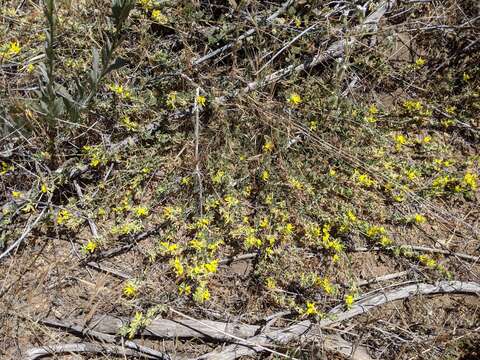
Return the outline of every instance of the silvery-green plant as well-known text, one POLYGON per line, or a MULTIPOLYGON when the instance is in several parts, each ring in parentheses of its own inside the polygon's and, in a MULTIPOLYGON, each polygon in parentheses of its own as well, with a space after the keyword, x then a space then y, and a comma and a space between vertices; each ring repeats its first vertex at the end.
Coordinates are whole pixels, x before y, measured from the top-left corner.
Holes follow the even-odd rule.
POLYGON ((114 52, 123 39, 122 30, 129 15, 135 4, 135 0, 112 0, 111 11, 111 16, 114 27, 113 33, 103 35, 104 44, 100 50, 96 48, 92 48, 92 66, 86 81, 76 77, 75 85, 70 89, 55 81, 55 62, 56 56, 55 51, 56 27, 55 0, 44 0, 44 14, 47 21, 45 52, 45 62, 39 65, 41 77, 40 89, 38 93, 39 97, 39 109, 45 120, 46 133, 48 138, 48 151, 52 160, 52 164, 55 164, 56 150, 55 142, 59 131, 58 120, 67 112, 70 121, 75 122, 79 121, 81 112, 87 108, 97 93, 101 82, 108 73, 123 66, 125 62, 120 58, 114 59, 114 52))

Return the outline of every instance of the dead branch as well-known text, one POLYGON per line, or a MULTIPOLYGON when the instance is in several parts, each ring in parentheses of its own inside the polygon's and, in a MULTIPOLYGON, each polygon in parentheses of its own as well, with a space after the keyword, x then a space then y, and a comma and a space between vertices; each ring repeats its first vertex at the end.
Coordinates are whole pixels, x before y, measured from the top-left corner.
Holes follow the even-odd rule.
MULTIPOLYGON (((172 320, 162 319, 153 319, 146 327, 139 331, 138 335, 161 339, 189 339, 194 338, 219 341, 230 341, 231 337, 225 334, 231 334, 237 337, 246 338, 254 336, 256 332, 260 329, 260 326, 221 322, 206 320, 200 320, 207 326, 199 324, 199 320, 177 319, 172 320)), ((129 323, 129 318, 120 318, 106 315, 93 320, 91 330, 106 334, 117 334, 121 327, 129 323)))
MULTIPOLYGON (((115 344, 117 341, 115 335, 108 334, 97 331, 91 330, 80 325, 67 321, 61 321, 54 319, 47 319, 39 321, 44 325, 51 327, 62 329, 71 333, 77 336, 82 337, 88 336, 95 339, 103 342, 115 344)), ((166 354, 157 351, 145 346, 140 345, 134 342, 129 340, 122 341, 123 346, 129 349, 149 356, 154 359, 169 359, 170 357, 166 354)))
MULTIPOLYGON (((139 353, 136 351, 115 345, 102 345, 84 342, 82 343, 76 343, 53 345, 31 348, 25 353, 24 360, 35 360, 47 356, 51 356, 59 354, 80 353, 87 353, 111 355, 133 356, 138 357, 139 353)), ((157 358, 143 353, 142 357, 149 359, 159 359, 157 358)))
MULTIPOLYGON (((476 262, 480 260, 480 256, 474 256, 466 254, 454 252, 449 250, 440 249, 422 246, 410 245, 400 246, 408 250, 425 252, 436 253, 451 256, 470 261, 476 262)), ((372 248, 364 247, 356 247, 351 251, 358 252, 380 251, 384 249, 378 247, 370 247, 372 248)))
MULTIPOLYGON (((391 290, 387 292, 378 292, 359 300, 353 305, 351 309, 344 311, 339 306, 329 313, 329 318, 320 321, 317 325, 313 326, 309 321, 305 321, 287 328, 270 332, 247 339, 250 342, 257 342, 263 346, 270 346, 273 344, 285 344, 292 340, 296 339, 303 335, 303 339, 309 339, 316 335, 320 329, 333 325, 362 314, 366 313, 374 308, 386 303, 411 297, 421 295, 425 295, 458 293, 480 295, 480 284, 473 282, 447 281, 443 281, 434 285, 423 283, 411 285, 391 290)), ((232 360, 242 356, 253 356, 262 350, 250 346, 239 344, 227 346, 223 351, 215 351, 204 355, 197 359, 227 359, 232 360)))

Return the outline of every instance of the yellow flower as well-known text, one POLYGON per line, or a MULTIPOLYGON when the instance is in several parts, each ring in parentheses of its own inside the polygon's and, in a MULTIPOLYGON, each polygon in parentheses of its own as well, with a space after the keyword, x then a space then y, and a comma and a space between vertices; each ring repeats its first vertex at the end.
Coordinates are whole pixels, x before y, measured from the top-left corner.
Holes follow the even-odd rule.
POLYGON ((406 144, 407 142, 407 140, 405 136, 401 134, 394 136, 394 139, 396 143, 397 148, 399 148, 401 146, 406 144))
POLYGON ((151 14, 151 18, 156 22, 162 25, 164 25, 168 23, 168 17, 163 14, 162 14, 160 10, 156 9, 157 10, 153 10, 151 14))
POLYGON ((17 199, 21 197, 22 196, 22 192, 18 191, 12 191, 12 197, 15 199, 17 199))
POLYGON ((325 278, 320 280, 320 284, 326 294, 331 295, 335 292, 335 290, 329 279, 325 278))
POLYGON ((32 73, 35 69, 35 65, 31 63, 27 65, 26 70, 28 73, 32 73))
POLYGON ((388 247, 392 245, 393 243, 393 241, 387 236, 381 236, 380 240, 378 241, 381 246, 384 247, 388 247))
POLYGON ((122 125, 129 131, 137 131, 139 127, 139 124, 136 122, 131 120, 129 116, 123 116, 120 121, 121 121, 122 125))
POLYGON ((264 218, 260 221, 259 226, 264 229, 268 227, 269 226, 269 222, 268 218, 264 217, 266 218, 264 218))
POLYGON ((378 112, 378 108, 373 104, 369 107, 368 112, 372 115, 376 115, 378 112))
POLYGON ((417 68, 420 68, 424 66, 426 62, 426 60, 421 57, 420 56, 417 60, 416 58, 415 64, 417 68))
POLYGON ((316 304, 313 302, 309 302, 307 301, 306 305, 306 309, 302 312, 306 315, 317 315, 318 313, 318 309, 317 311, 316 304))
POLYGON ((210 298, 210 294, 204 283, 202 282, 196 289, 193 295, 193 299, 197 302, 200 303, 204 303, 204 302, 209 300, 210 298))
POLYGON ((214 260, 209 263, 204 264, 203 266, 207 274, 211 273, 215 273, 217 271, 218 267, 218 260, 214 260))
POLYGON ((404 102, 403 105, 406 110, 411 112, 415 111, 419 111, 423 109, 423 106, 421 102, 419 101, 412 100, 408 100, 404 102))
POLYGON ((424 265, 428 267, 433 269, 434 268, 437 266, 437 262, 433 259, 426 255, 419 255, 418 258, 419 261, 424 265))
POLYGON ((137 206, 139 207, 135 208, 135 215, 138 217, 144 217, 148 216, 149 212, 149 209, 147 207, 141 206, 137 206))
POLYGON ((334 177, 336 174, 336 170, 332 168, 330 168, 329 171, 329 176, 334 177))
POLYGON ((313 131, 317 130, 318 125, 318 121, 317 120, 313 120, 309 122, 309 130, 311 131, 313 131))
POLYGON ((63 209, 58 212, 56 220, 57 220, 57 224, 61 225, 62 224, 71 218, 71 214, 68 210, 64 209, 63 209))
POLYGON ((20 53, 21 49, 21 47, 18 41, 14 41, 12 42, 11 42, 5 46, 0 51, 0 56, 1 54, 4 58, 9 59, 14 56, 20 53))
POLYGON ((351 308, 353 304, 355 299, 354 295, 350 294, 349 294, 345 296, 345 303, 347 307, 347 309, 349 309, 351 308))
POLYGON ((48 192, 48 188, 46 184, 44 183, 42 183, 41 187, 41 191, 42 193, 46 193, 48 192))
POLYGON ((184 268, 178 257, 177 257, 169 263, 171 264, 171 265, 174 269, 177 276, 182 276, 184 272, 184 268))
POLYGON ((129 90, 121 85, 114 84, 110 84, 108 87, 109 89, 120 97, 125 99, 129 99, 131 96, 131 94, 129 90))
POLYGON ((125 296, 129 298, 133 298, 137 296, 138 292, 138 286, 134 281, 128 280, 124 286, 122 291, 125 296))
POLYGON ((260 176, 263 181, 267 182, 269 180, 270 176, 269 172, 266 170, 264 170, 261 175, 262 176, 260 176))
POLYGON ((432 139, 431 136, 425 136, 422 141, 423 141, 423 143, 427 144, 431 142, 432 139))
POLYGON ((83 251, 86 253, 94 253, 98 246, 97 242, 94 240, 90 239, 83 247, 83 251))
POLYGON ((206 97, 201 95, 200 95, 196 97, 197 104, 202 107, 204 107, 206 103, 206 97))
POLYGON ((294 226, 290 223, 288 223, 283 227, 282 231, 285 236, 288 236, 292 234, 294 230, 294 226))
POLYGON ((301 102, 302 104, 302 99, 299 94, 294 92, 295 93, 291 93, 287 101, 294 106, 299 105, 301 102))
POLYGON ((352 210, 348 210, 346 213, 348 220, 352 222, 356 222, 357 220, 357 218, 355 214, 352 210))
POLYGON ((418 224, 422 224, 426 222, 427 221, 426 217, 420 214, 415 214, 412 219, 413 221, 414 222, 418 224))
POLYGON ((366 187, 370 187, 374 185, 375 183, 375 181, 367 174, 363 174, 358 172, 358 170, 355 170, 353 176, 353 177, 357 182, 357 183, 366 187))
POLYGON ((274 146, 273 142, 270 140, 268 140, 263 146, 263 151, 266 152, 271 152, 273 150, 274 146))
POLYGON ((463 75, 463 79, 466 83, 469 79, 470 81, 471 76, 467 73, 464 72, 463 75))
POLYGON ((298 180, 294 178, 290 178, 288 181, 291 186, 295 189, 298 190, 302 190, 304 187, 304 185, 298 180))
POLYGON ((463 181, 472 191, 476 191, 477 187, 477 175, 470 172, 467 172, 464 176, 463 181))

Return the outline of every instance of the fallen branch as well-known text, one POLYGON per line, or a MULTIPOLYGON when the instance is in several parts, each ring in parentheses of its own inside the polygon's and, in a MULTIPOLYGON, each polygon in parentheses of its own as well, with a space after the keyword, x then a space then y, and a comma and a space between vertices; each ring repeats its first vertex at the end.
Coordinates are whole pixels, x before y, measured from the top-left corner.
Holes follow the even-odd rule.
MULTIPOLYGON (((80 325, 67 321, 61 321, 54 319, 46 319, 39 322, 45 325, 51 327, 62 329, 80 337, 88 336, 97 340, 113 344, 117 343, 116 335, 107 334, 97 331, 91 330, 80 325)), ((171 359, 168 355, 157 351, 145 346, 140 345, 130 340, 126 340, 121 343, 126 348, 141 353, 148 356, 153 359, 171 359)))
MULTIPOLYGON (((52 355, 74 353, 92 353, 108 355, 113 355, 132 356, 139 357, 139 352, 116 345, 100 345, 91 343, 87 343, 76 343, 53 345, 31 348, 25 353, 24 360, 33 360, 52 355)), ((141 357, 148 359, 158 359, 158 358, 144 354, 141 357)))
MULTIPOLYGON (((474 282, 446 281, 442 281, 435 285, 423 283, 403 287, 386 292, 378 292, 359 300, 348 311, 341 311, 342 307, 337 307, 328 313, 329 318, 320 321, 317 325, 313 326, 307 321, 279 330, 273 331, 247 339, 249 343, 258 341, 263 346, 270 346, 274 344, 279 344, 284 345, 290 341, 299 338, 302 334, 304 339, 309 339, 318 334, 318 330, 341 322, 362 314, 366 313, 374 308, 386 303, 411 297, 421 295, 425 295, 459 293, 480 295, 480 284, 474 282)), ((225 360, 233 360, 241 356, 253 356, 261 351, 261 349, 241 344, 227 346, 221 351, 214 351, 197 358, 204 360, 220 359, 225 360)))
MULTIPOLYGON (((145 327, 138 332, 138 335, 160 339, 189 339, 196 338, 205 340, 226 341, 231 341, 231 335, 237 337, 246 338, 254 336, 261 326, 256 325, 249 325, 234 323, 229 323, 206 320, 200 320, 204 325, 200 324, 199 320, 177 319, 172 320, 164 319, 154 319, 145 327)), ((94 324, 89 330, 107 334, 117 334, 122 327, 131 321, 127 318, 120 318, 106 315, 95 319, 90 323, 94 324)))
MULTIPOLYGON (((425 252, 436 253, 451 256, 470 261, 476 262, 480 260, 480 256, 474 256, 461 253, 457 253, 449 250, 440 249, 428 247, 412 245, 404 245, 406 246, 401 245, 401 248, 408 250, 425 252)), ((356 247, 351 250, 355 252, 359 252, 380 251, 385 249, 378 247, 370 247, 372 248, 364 247, 356 247)))

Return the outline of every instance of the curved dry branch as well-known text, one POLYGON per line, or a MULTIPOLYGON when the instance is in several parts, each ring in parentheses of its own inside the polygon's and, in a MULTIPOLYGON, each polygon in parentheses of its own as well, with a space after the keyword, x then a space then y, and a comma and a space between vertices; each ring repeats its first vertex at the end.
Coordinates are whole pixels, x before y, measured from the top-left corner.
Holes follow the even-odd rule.
MULTIPOLYGON (((101 345, 90 343, 70 343, 68 344, 62 344, 39 347, 29 349, 23 358, 25 360, 35 360, 47 356, 51 356, 59 354, 80 353, 86 353, 112 355, 133 356, 139 357, 139 353, 133 350, 124 348, 116 345, 101 345)), ((142 353, 142 357, 148 359, 157 359, 157 357, 150 356, 142 353)))
MULTIPOLYGON (((334 308, 329 314, 330 318, 322 320, 318 324, 314 326, 308 321, 291 326, 281 330, 272 331, 247 339, 249 343, 257 342, 263 346, 270 346, 276 344, 285 344, 292 340, 300 338, 303 334, 303 339, 312 338, 319 329, 336 324, 359 315, 366 313, 374 308, 389 302, 420 295, 446 294, 453 293, 473 294, 480 295, 480 284, 475 282, 443 281, 436 284, 430 284, 422 283, 407 286, 385 292, 378 292, 359 300, 348 311, 342 311, 341 307, 334 308)), ((255 348, 248 345, 236 344, 227 347, 220 351, 214 351, 197 358, 204 360, 220 359, 225 360, 233 360, 241 356, 253 356, 257 353, 263 351, 259 348, 255 348)))

